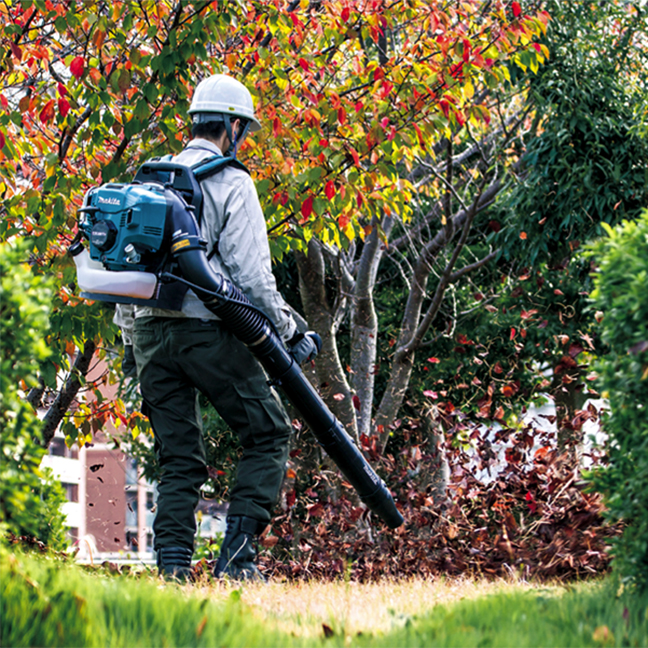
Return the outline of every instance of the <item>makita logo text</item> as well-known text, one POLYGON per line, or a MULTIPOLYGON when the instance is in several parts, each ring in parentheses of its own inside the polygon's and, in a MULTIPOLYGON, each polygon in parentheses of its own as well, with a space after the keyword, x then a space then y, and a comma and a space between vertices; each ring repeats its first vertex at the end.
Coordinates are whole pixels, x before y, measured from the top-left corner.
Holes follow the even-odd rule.
POLYGON ((118 206, 122 203, 121 202, 118 198, 106 198, 99 196, 98 198, 98 202, 101 203, 111 205, 118 206))

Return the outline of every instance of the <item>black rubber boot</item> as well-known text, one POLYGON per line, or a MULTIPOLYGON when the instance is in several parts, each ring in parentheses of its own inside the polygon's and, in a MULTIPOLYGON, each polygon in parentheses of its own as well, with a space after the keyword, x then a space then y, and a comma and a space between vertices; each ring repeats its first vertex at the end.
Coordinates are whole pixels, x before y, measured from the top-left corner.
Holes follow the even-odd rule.
POLYGON ((265 580, 255 564, 256 556, 256 550, 254 544, 255 538, 265 526, 254 518, 243 516, 228 516, 226 534, 222 544, 220 554, 213 572, 216 578, 229 577, 236 580, 265 580))
POLYGON ((175 580, 180 582, 184 582, 190 578, 192 572, 191 561, 193 553, 192 549, 184 547, 162 547, 157 550, 157 566, 160 574, 167 580, 175 580))

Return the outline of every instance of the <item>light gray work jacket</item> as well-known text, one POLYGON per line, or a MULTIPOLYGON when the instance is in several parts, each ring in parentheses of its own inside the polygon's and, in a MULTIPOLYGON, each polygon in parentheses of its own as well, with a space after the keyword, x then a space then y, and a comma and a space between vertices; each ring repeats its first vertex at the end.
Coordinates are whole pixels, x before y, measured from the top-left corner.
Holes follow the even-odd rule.
MULTIPOLYGON (((297 330, 288 306, 278 291, 272 269, 270 252, 265 221, 253 181, 247 173, 229 165, 215 175, 200 182, 203 193, 203 210, 201 226, 201 234, 207 242, 207 251, 217 250, 210 260, 211 266, 242 290, 247 297, 273 320, 283 341, 289 340, 297 330)), ((185 296, 181 312, 135 305, 134 318, 149 316, 164 317, 183 317, 207 319, 218 319, 190 289, 185 296)), ((218 146, 207 140, 196 137, 173 161, 189 166, 214 155, 223 155, 218 146)), ((122 327, 125 341, 130 338, 128 309, 118 308, 114 321, 122 327)))

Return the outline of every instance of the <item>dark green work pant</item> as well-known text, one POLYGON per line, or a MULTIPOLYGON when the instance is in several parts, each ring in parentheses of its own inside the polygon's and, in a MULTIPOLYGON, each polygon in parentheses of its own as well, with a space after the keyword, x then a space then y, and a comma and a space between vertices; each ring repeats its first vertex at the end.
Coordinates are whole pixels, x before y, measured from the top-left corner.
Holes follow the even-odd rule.
POLYGON ((157 511, 154 523, 155 548, 178 546, 193 547, 195 529, 195 510, 207 473, 198 390, 205 395, 228 425, 238 433, 243 452, 238 466, 236 484, 231 493, 228 514, 249 516, 267 524, 284 476, 291 425, 279 398, 267 383, 266 374, 248 349, 218 322, 184 318, 158 318, 146 317, 135 320, 134 349, 145 412, 151 421, 161 473, 158 489, 157 511))

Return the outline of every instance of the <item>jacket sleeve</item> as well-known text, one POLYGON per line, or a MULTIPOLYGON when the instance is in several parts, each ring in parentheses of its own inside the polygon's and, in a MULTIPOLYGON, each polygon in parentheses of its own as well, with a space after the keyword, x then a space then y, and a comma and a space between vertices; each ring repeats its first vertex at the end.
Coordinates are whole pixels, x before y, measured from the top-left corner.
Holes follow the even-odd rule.
POLYGON ((251 178, 246 174, 242 180, 229 195, 225 205, 224 219, 218 242, 218 250, 221 261, 228 271, 233 281, 255 305, 265 312, 273 321, 283 341, 289 340, 294 334, 297 328, 288 306, 277 289, 275 277, 272 272, 271 258, 265 221, 254 184, 251 178))

